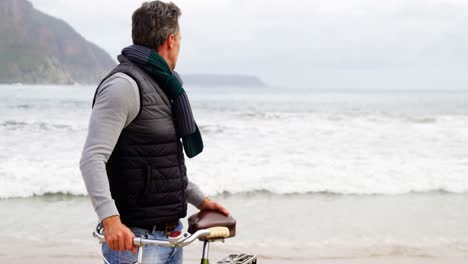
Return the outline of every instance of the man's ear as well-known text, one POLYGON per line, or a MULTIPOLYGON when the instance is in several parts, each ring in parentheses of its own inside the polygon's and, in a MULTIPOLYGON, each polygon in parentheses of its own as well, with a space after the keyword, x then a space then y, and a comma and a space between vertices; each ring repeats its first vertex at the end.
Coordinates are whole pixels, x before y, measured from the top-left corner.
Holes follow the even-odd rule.
POLYGON ((176 42, 176 36, 174 34, 170 34, 168 38, 167 39, 167 43, 169 48, 171 49, 175 46, 176 42))

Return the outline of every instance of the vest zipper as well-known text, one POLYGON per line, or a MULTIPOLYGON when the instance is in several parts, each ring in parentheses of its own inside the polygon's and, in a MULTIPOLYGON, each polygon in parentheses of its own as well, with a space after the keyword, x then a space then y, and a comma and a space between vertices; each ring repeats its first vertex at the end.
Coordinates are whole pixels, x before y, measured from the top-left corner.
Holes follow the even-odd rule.
MULTIPOLYGON (((181 205, 182 209, 183 209, 186 202, 186 190, 183 188, 184 184, 184 180, 183 182, 184 177, 183 172, 181 167, 181 163, 180 154, 184 155, 183 154, 182 138, 179 139, 177 133, 176 117, 172 114, 173 124, 175 132, 177 148, 177 159, 179 172, 180 182, 180 188, 182 191, 181 195, 182 195, 181 205)), ((174 107, 172 104, 172 113, 175 113, 174 112, 174 107)), ((180 215, 177 217, 181 217, 180 215)))

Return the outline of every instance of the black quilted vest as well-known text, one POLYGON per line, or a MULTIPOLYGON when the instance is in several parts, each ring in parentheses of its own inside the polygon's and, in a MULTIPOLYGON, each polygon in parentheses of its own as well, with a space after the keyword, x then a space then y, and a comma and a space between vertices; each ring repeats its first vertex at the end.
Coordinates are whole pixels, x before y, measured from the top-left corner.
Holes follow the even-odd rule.
MULTIPOLYGON (((122 222, 128 226, 144 226, 162 223, 174 222, 186 216, 187 208, 186 197, 187 177, 182 144, 176 133, 175 129, 171 102, 156 82, 144 71, 124 57, 119 56, 120 63, 101 83, 112 75, 119 72, 129 75, 138 85, 140 97, 140 110, 136 118, 126 127, 122 131, 115 147, 106 165, 107 172, 112 196, 119 211, 122 222)), ((93 104, 96 98, 95 94, 93 104)))

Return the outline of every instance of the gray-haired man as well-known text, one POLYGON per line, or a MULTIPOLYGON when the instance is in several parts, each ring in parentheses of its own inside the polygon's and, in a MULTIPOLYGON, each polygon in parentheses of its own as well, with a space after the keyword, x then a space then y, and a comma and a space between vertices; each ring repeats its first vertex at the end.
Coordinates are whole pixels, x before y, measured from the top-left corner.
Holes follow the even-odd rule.
MULTIPOLYGON (((184 149, 187 156, 192 157, 200 153, 203 147, 200 133, 193 117, 187 97, 182 87, 182 82, 174 70, 178 57, 180 46, 180 33, 178 19, 181 14, 180 10, 175 4, 155 1, 145 3, 134 12, 132 19, 132 36, 134 45, 126 48, 118 58, 120 63, 101 83, 95 93, 87 138, 80 163, 83 178, 99 219, 104 225, 104 234, 107 243, 103 244, 103 256, 111 263, 133 263, 137 258, 133 240, 134 235, 158 239, 167 239, 167 232, 182 229, 179 219, 186 216, 187 201, 201 210, 218 210, 228 215, 227 210, 219 204, 206 198, 196 185, 188 181, 184 161, 184 149)), ((145 249, 144 263, 182 263, 182 249, 155 247, 145 249)))

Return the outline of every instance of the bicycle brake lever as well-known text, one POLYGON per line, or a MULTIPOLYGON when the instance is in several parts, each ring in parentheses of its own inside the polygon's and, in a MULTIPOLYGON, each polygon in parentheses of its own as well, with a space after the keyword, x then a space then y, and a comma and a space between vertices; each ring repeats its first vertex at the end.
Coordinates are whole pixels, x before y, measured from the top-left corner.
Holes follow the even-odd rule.
POLYGON ((168 237, 168 240, 170 244, 175 245, 180 243, 186 240, 186 239, 189 235, 186 233, 182 233, 179 231, 174 231, 170 233, 168 237))

